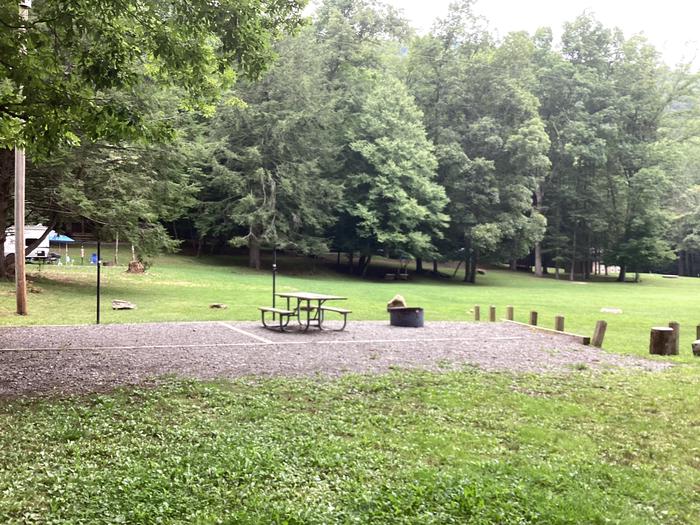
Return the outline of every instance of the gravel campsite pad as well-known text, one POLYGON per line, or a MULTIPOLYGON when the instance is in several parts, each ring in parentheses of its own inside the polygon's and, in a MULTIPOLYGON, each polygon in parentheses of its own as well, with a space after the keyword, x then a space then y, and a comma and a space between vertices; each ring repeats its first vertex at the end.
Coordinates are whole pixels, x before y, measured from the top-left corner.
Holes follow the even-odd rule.
POLYGON ((346 373, 379 373, 398 368, 440 371, 454 370, 471 365, 487 371, 540 372, 564 372, 582 368, 597 369, 620 367, 651 371, 661 370, 671 365, 663 362, 614 354, 580 344, 565 336, 539 332, 526 327, 504 323, 473 323, 433 322, 420 329, 391 327, 385 322, 351 322, 344 332, 311 330, 307 333, 283 333, 267 330, 252 322, 211 322, 207 323, 173 323, 85 326, 24 327, 0 328, 0 397, 100 392, 120 386, 149 383, 166 374, 199 379, 232 378, 244 376, 336 376, 346 373))

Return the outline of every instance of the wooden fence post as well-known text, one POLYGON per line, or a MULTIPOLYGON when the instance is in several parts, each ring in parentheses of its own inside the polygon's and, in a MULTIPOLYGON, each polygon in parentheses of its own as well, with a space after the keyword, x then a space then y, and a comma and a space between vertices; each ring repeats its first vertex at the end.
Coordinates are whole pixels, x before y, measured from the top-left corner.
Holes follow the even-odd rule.
POLYGON ((668 327, 654 327, 651 329, 650 340, 650 354, 661 355, 669 355, 673 352, 674 338, 674 332, 672 328, 668 327))
POLYGON ((492 322, 496 322, 496 307, 493 305, 492 304, 489 308, 489 321, 492 322))
POLYGON ((600 348, 602 347, 607 327, 607 322, 603 320, 599 320, 596 324, 592 340, 592 346, 600 348))
POLYGON ((673 329, 674 333, 673 351, 671 355, 679 355, 680 343, 680 323, 673 321, 669 322, 669 327, 673 329))
POLYGON ((480 307, 479 305, 475 305, 474 308, 474 315, 475 321, 480 321, 480 307))
MULTIPOLYGON (((509 305, 506 309, 506 319, 512 321, 514 320, 514 307, 509 305)), ((700 326, 698 328, 700 331, 700 326)))
POLYGON ((563 332, 565 328, 565 317, 561 315, 557 315, 556 317, 555 315, 555 330, 561 332, 563 332))
POLYGON ((538 313, 535 311, 531 311, 530 314, 530 325, 535 326, 537 325, 538 319, 538 313))

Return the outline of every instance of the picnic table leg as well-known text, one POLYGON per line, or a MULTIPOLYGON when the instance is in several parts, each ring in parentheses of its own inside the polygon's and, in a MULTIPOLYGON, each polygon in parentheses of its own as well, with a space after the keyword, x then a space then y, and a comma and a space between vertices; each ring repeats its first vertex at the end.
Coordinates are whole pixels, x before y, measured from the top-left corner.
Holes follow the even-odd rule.
POLYGON ((317 315, 318 315, 318 326, 320 330, 324 330, 323 326, 322 326, 324 319, 324 313, 322 308, 323 302, 324 301, 319 300, 317 315))

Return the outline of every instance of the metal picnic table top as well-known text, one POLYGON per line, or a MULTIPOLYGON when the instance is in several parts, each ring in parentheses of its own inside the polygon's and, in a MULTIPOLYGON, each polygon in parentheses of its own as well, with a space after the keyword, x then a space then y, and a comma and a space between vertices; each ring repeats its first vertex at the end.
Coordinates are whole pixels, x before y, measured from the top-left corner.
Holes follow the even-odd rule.
POLYGON ((276 293, 275 295, 285 298, 295 298, 301 301, 317 301, 340 300, 346 300, 347 297, 333 295, 321 294, 310 292, 283 292, 281 293, 276 293))

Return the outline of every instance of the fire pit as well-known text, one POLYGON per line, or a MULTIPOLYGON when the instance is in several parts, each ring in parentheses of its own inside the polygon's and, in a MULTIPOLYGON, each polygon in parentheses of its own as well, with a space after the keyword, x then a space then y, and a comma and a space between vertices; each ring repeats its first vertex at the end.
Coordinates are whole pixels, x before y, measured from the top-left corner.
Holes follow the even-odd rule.
POLYGON ((407 327, 424 327, 424 312, 423 308, 417 307, 389 307, 388 310, 390 314, 390 326, 407 327))

